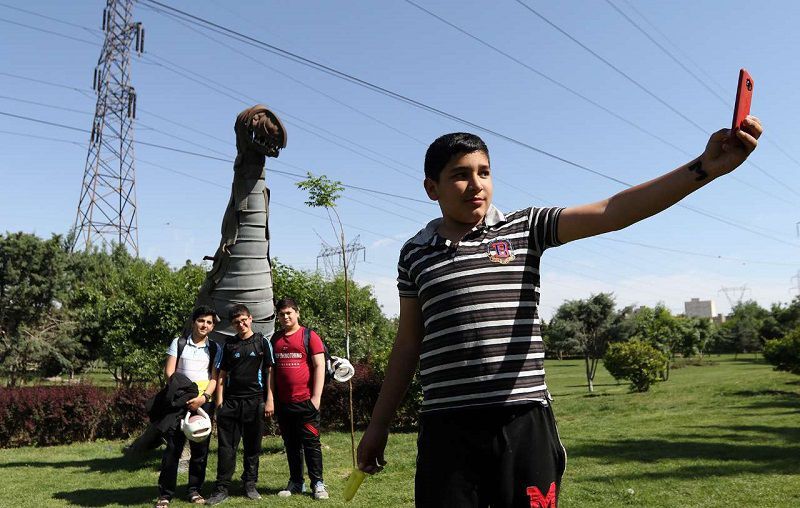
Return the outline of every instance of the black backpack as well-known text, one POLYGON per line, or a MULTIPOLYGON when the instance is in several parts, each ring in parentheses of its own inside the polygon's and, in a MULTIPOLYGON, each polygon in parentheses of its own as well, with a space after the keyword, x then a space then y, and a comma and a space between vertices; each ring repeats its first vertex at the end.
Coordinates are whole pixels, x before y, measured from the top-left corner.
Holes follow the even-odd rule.
MULTIPOLYGON (((327 345, 324 340, 320 337, 323 347, 323 351, 325 362, 325 373, 324 380, 326 383, 333 378, 335 371, 332 364, 332 359, 327 345)), ((309 366, 312 366, 312 356, 310 350, 310 341, 312 329, 304 327, 303 338, 304 347, 306 352, 306 356, 309 366)), ((276 331, 271 338, 271 342, 274 351, 275 348, 275 342, 279 337, 283 335, 283 331, 276 331)))

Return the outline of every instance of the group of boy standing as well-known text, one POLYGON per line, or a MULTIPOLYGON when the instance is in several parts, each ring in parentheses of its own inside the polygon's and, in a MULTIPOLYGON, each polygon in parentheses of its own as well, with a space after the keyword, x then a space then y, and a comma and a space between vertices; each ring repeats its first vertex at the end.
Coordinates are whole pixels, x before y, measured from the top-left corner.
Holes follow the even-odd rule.
MULTIPOLYGON (((190 441, 188 500, 194 504, 219 504, 228 498, 239 442, 243 442, 243 467, 242 480, 246 497, 255 500, 262 499, 257 489, 259 459, 265 419, 276 417, 283 438, 290 470, 290 478, 286 488, 277 494, 284 497, 306 492, 303 474, 304 456, 311 482, 311 491, 314 499, 328 499, 328 493, 322 477, 322 456, 319 436, 321 395, 325 377, 324 346, 318 334, 299 325, 299 308, 295 300, 288 298, 276 302, 277 318, 282 328, 270 338, 252 330, 252 316, 245 304, 231 307, 229 319, 237 334, 221 346, 208 337, 219 320, 214 309, 202 305, 193 311, 191 335, 174 339, 167 352, 165 372, 168 381, 176 372, 185 375, 197 386, 198 395, 186 403, 186 410, 193 412, 201 408, 209 415, 216 415, 218 442, 217 476, 212 495, 206 500, 200 493, 205 477, 210 437, 199 442, 190 441)), ((175 494, 178 463, 187 438, 176 426, 165 434, 166 447, 162 459, 157 508, 167 507, 175 494)))

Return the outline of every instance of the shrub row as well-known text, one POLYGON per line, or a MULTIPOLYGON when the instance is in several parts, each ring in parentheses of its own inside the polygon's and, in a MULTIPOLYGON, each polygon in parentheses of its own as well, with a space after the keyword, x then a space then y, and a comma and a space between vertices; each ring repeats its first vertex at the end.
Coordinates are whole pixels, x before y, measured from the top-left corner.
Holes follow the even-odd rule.
MULTIPOLYGON (((0 388, 0 448, 27 446, 47 446, 102 439, 126 439, 140 432, 146 425, 145 402, 158 389, 113 390, 82 384, 69 386, 52 386, 0 388)), ((368 423, 383 381, 382 375, 367 363, 356 364, 356 374, 352 379, 355 428, 364 429, 368 423)), ((324 428, 334 430, 349 430, 349 384, 330 381, 323 391, 322 424, 324 428)), ((404 402, 399 409, 394 425, 395 429, 410 430, 416 426, 419 406, 421 402, 421 388, 415 379, 404 402)))
MULTIPOLYGON (((354 424, 357 429, 363 429, 368 424, 383 381, 383 376, 370 365, 366 363, 355 364, 356 373, 351 380, 353 387, 353 406, 354 424)), ((344 430, 349 430, 349 384, 331 381, 326 384, 322 398, 322 426, 327 429, 344 430)), ((416 376, 404 401, 398 410, 393 427, 397 430, 410 430, 416 426, 418 419, 418 412, 421 401, 421 389, 416 376)))
POLYGON ((144 414, 144 402, 155 390, 110 390, 87 385, 0 388, 0 447, 47 446, 99 439, 119 439, 126 438, 143 428, 146 422, 144 414))

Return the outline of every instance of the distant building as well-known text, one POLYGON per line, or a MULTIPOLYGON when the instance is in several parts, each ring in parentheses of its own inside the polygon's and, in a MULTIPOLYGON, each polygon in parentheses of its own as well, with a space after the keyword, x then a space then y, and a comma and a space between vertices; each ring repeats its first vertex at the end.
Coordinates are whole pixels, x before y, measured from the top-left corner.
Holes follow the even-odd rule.
POLYGON ((688 317, 695 317, 713 319, 717 314, 714 302, 711 300, 700 300, 697 298, 693 298, 689 301, 684 303, 685 311, 685 315, 688 317))

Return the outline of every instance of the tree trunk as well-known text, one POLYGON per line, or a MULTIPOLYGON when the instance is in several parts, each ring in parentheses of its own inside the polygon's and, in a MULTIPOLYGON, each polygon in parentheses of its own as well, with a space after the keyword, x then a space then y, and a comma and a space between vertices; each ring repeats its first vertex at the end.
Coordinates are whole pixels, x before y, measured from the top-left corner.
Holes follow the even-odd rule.
POLYGON ((585 361, 585 368, 587 380, 588 389, 591 394, 593 391, 593 376, 591 371, 590 360, 589 356, 587 353, 584 357, 585 361))

